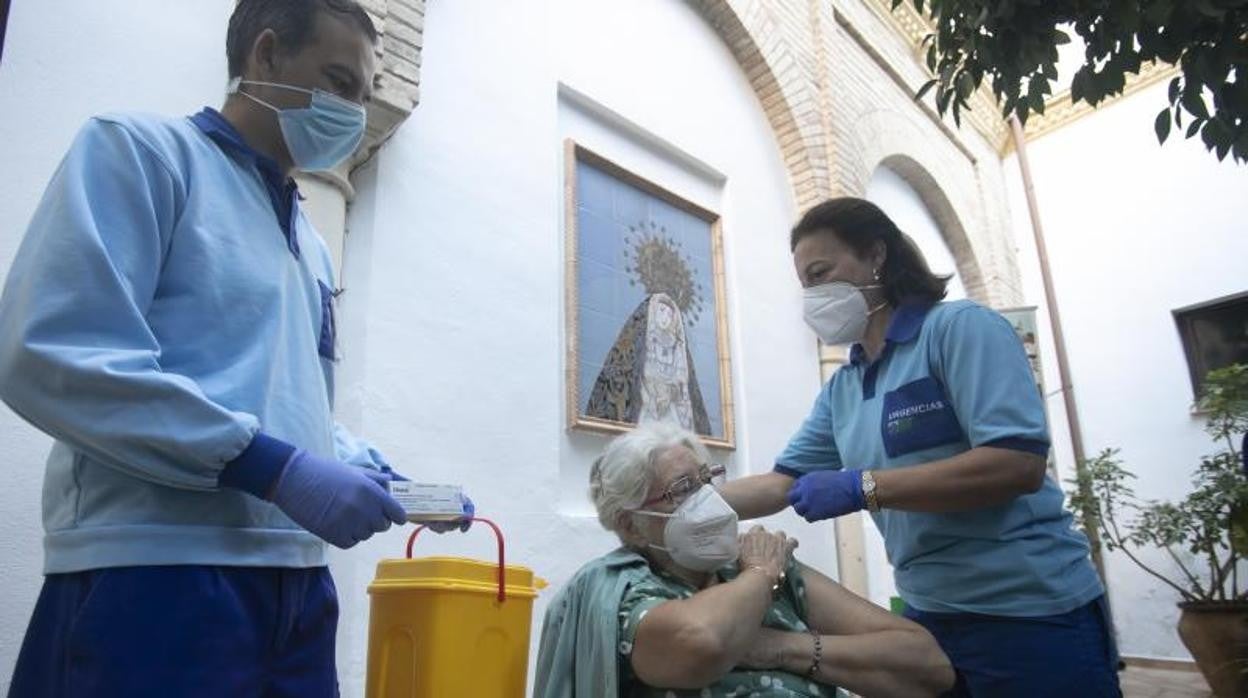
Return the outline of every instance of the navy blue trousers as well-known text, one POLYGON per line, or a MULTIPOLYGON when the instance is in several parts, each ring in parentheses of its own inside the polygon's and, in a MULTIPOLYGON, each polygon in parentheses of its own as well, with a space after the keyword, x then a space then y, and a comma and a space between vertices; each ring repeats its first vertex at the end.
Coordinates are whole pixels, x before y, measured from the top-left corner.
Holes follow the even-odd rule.
POLYGON ((1104 601, 1103 597, 1067 613, 1040 617, 1008 617, 971 614, 930 613, 908 608, 905 615, 929 630, 949 657, 958 675, 954 689, 945 695, 955 698, 1117 698, 1121 696, 1117 672, 1118 657, 1104 601))
POLYGON ((335 698, 338 694, 335 660, 335 637, 338 613, 337 595, 327 568, 294 569, 197 566, 111 568, 47 576, 21 649, 10 689, 9 698, 209 697, 216 698, 335 698))

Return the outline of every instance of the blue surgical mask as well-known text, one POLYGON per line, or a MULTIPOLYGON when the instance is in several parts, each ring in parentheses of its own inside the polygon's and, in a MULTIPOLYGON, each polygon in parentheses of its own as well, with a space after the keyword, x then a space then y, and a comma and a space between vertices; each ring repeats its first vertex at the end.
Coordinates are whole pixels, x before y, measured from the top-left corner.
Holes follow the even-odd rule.
POLYGON ((285 143, 295 166, 302 171, 315 171, 332 169, 352 154, 359 145, 365 132, 366 112, 362 106, 319 89, 309 89, 283 84, 238 79, 232 86, 230 92, 236 92, 276 112, 285 143), (237 90, 240 84, 262 85, 311 94, 310 105, 305 108, 280 109, 248 93, 237 90))

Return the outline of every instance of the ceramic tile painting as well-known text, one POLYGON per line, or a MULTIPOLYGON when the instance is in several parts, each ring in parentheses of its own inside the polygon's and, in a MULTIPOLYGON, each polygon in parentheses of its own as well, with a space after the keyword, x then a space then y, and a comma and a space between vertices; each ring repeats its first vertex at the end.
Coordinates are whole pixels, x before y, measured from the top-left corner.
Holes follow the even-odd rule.
POLYGON ((670 421, 701 435, 708 444, 729 447, 734 444, 724 291, 720 217, 570 141, 567 146, 566 181, 569 423, 573 427, 616 432, 646 421, 670 421))

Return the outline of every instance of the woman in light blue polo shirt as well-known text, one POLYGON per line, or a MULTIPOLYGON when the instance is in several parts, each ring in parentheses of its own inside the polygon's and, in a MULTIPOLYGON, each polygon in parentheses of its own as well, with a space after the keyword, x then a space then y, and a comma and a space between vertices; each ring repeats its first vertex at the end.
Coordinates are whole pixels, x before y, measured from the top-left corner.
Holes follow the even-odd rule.
POLYGON ((852 344, 850 359, 821 390, 807 419, 767 474, 743 478, 725 486, 723 494, 744 519, 772 514, 790 505, 810 522, 868 509, 881 532, 908 615, 931 630, 959 672, 953 696, 1119 696, 1115 652, 1105 610, 1103 588, 1089 560, 1087 540, 1072 527, 1059 486, 1045 475, 1049 440, 1042 401, 1023 350, 1011 325, 997 313, 969 301, 942 302, 948 278, 934 275, 915 246, 878 207, 864 200, 838 197, 811 208, 791 231, 791 246, 799 279, 805 290, 805 319, 826 344, 852 344))

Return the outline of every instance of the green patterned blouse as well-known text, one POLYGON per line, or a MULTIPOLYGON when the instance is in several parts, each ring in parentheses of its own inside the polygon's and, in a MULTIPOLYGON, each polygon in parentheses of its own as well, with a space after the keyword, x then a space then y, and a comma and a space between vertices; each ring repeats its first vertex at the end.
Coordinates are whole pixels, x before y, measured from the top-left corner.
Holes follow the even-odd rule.
MULTIPOLYGON (((637 627, 647 612, 664 602, 691 597, 697 590, 677 578, 653 570, 646 578, 628 587, 619 606, 620 640, 619 649, 621 698, 831 698, 838 695, 837 689, 782 670, 759 670, 735 668, 710 687, 695 690, 654 688, 641 682, 633 671, 630 658, 637 627)), ((805 586, 797 566, 791 564, 786 573, 786 580, 763 620, 763 626, 779 630, 807 632, 805 586)), ((726 568, 718 573, 720 581, 729 581, 737 576, 737 570, 726 568)))

